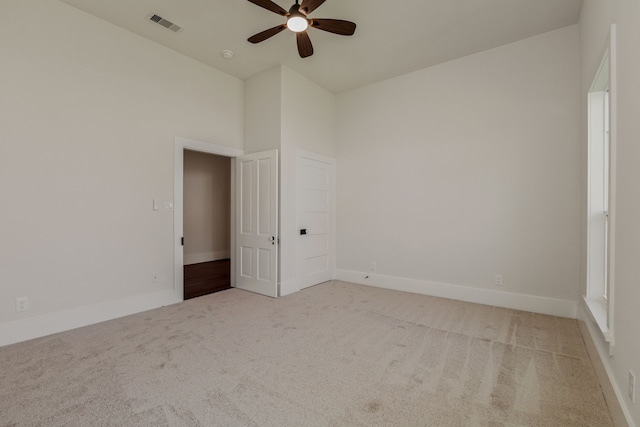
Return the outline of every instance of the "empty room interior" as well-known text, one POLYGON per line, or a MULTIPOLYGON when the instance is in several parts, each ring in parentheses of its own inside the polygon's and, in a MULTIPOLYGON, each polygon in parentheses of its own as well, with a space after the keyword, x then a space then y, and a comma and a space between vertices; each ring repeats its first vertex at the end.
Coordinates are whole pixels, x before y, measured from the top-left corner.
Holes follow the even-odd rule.
POLYGON ((640 426, 640 404, 636 389, 640 365, 640 167, 640 2, 633 0, 411 0, 387 3, 358 0, 246 1, 4 0, 0 1, 0 195, 0 425, 193 425, 640 426), (205 288, 196 268, 216 264, 218 284, 205 288))

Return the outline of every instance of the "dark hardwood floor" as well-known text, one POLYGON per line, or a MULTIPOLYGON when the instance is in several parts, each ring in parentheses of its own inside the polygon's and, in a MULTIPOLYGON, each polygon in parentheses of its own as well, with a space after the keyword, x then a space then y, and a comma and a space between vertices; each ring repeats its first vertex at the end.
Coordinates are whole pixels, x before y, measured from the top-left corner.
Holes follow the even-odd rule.
POLYGON ((230 289, 230 259, 221 260, 189 265, 184 265, 184 298, 185 300, 224 290, 230 289))

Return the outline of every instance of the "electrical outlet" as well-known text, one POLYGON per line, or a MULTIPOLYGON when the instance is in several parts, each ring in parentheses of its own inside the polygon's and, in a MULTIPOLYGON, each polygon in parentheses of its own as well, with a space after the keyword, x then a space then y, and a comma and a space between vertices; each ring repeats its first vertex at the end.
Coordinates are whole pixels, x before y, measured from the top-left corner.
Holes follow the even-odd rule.
POLYGON ((28 301, 28 297, 19 297, 21 298, 16 298, 16 312, 18 312, 27 311, 29 307, 28 301))
POLYGON ((371 261, 370 263, 370 267, 371 271, 375 271, 377 267, 377 265, 375 261, 371 261))
POLYGON ((635 375, 630 369, 629 372, 628 393, 630 399, 634 404, 635 402, 635 375))
POLYGON ((502 286, 503 284, 503 278, 501 274, 496 274, 495 277, 495 285, 498 286, 502 286))

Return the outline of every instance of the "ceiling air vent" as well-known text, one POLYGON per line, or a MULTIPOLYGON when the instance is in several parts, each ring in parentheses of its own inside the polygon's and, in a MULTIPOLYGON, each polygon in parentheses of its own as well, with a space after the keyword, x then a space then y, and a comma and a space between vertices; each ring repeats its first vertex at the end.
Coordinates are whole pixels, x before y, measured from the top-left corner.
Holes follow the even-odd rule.
POLYGON ((182 30, 182 27, 179 26, 170 21, 163 18, 158 15, 154 14, 149 18, 149 20, 162 26, 174 32, 178 32, 182 30))

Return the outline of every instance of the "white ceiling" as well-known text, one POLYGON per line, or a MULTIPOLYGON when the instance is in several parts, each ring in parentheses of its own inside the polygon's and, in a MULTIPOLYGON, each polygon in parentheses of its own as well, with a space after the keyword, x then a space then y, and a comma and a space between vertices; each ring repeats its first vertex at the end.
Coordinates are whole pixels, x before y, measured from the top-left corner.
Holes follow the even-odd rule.
MULTIPOLYGON (((405 0, 401 1, 363 0, 328 0, 309 16, 317 18, 349 19, 357 24, 355 36, 347 37, 310 29, 309 34, 314 46, 315 54, 303 60, 298 56, 294 34, 287 30, 257 45, 246 42, 249 36, 284 22, 284 18, 244 0, 60 0, 66 3, 158 43, 173 49, 243 80, 264 70, 283 64, 305 76, 330 91, 336 93, 406 73, 573 24, 578 22, 582 0, 405 0), (147 20, 151 14, 157 14, 183 27, 182 32, 174 33, 147 20), (221 53, 226 48, 236 53, 232 60, 224 60, 221 53)), ((294 0, 274 0, 287 11, 294 0)))

